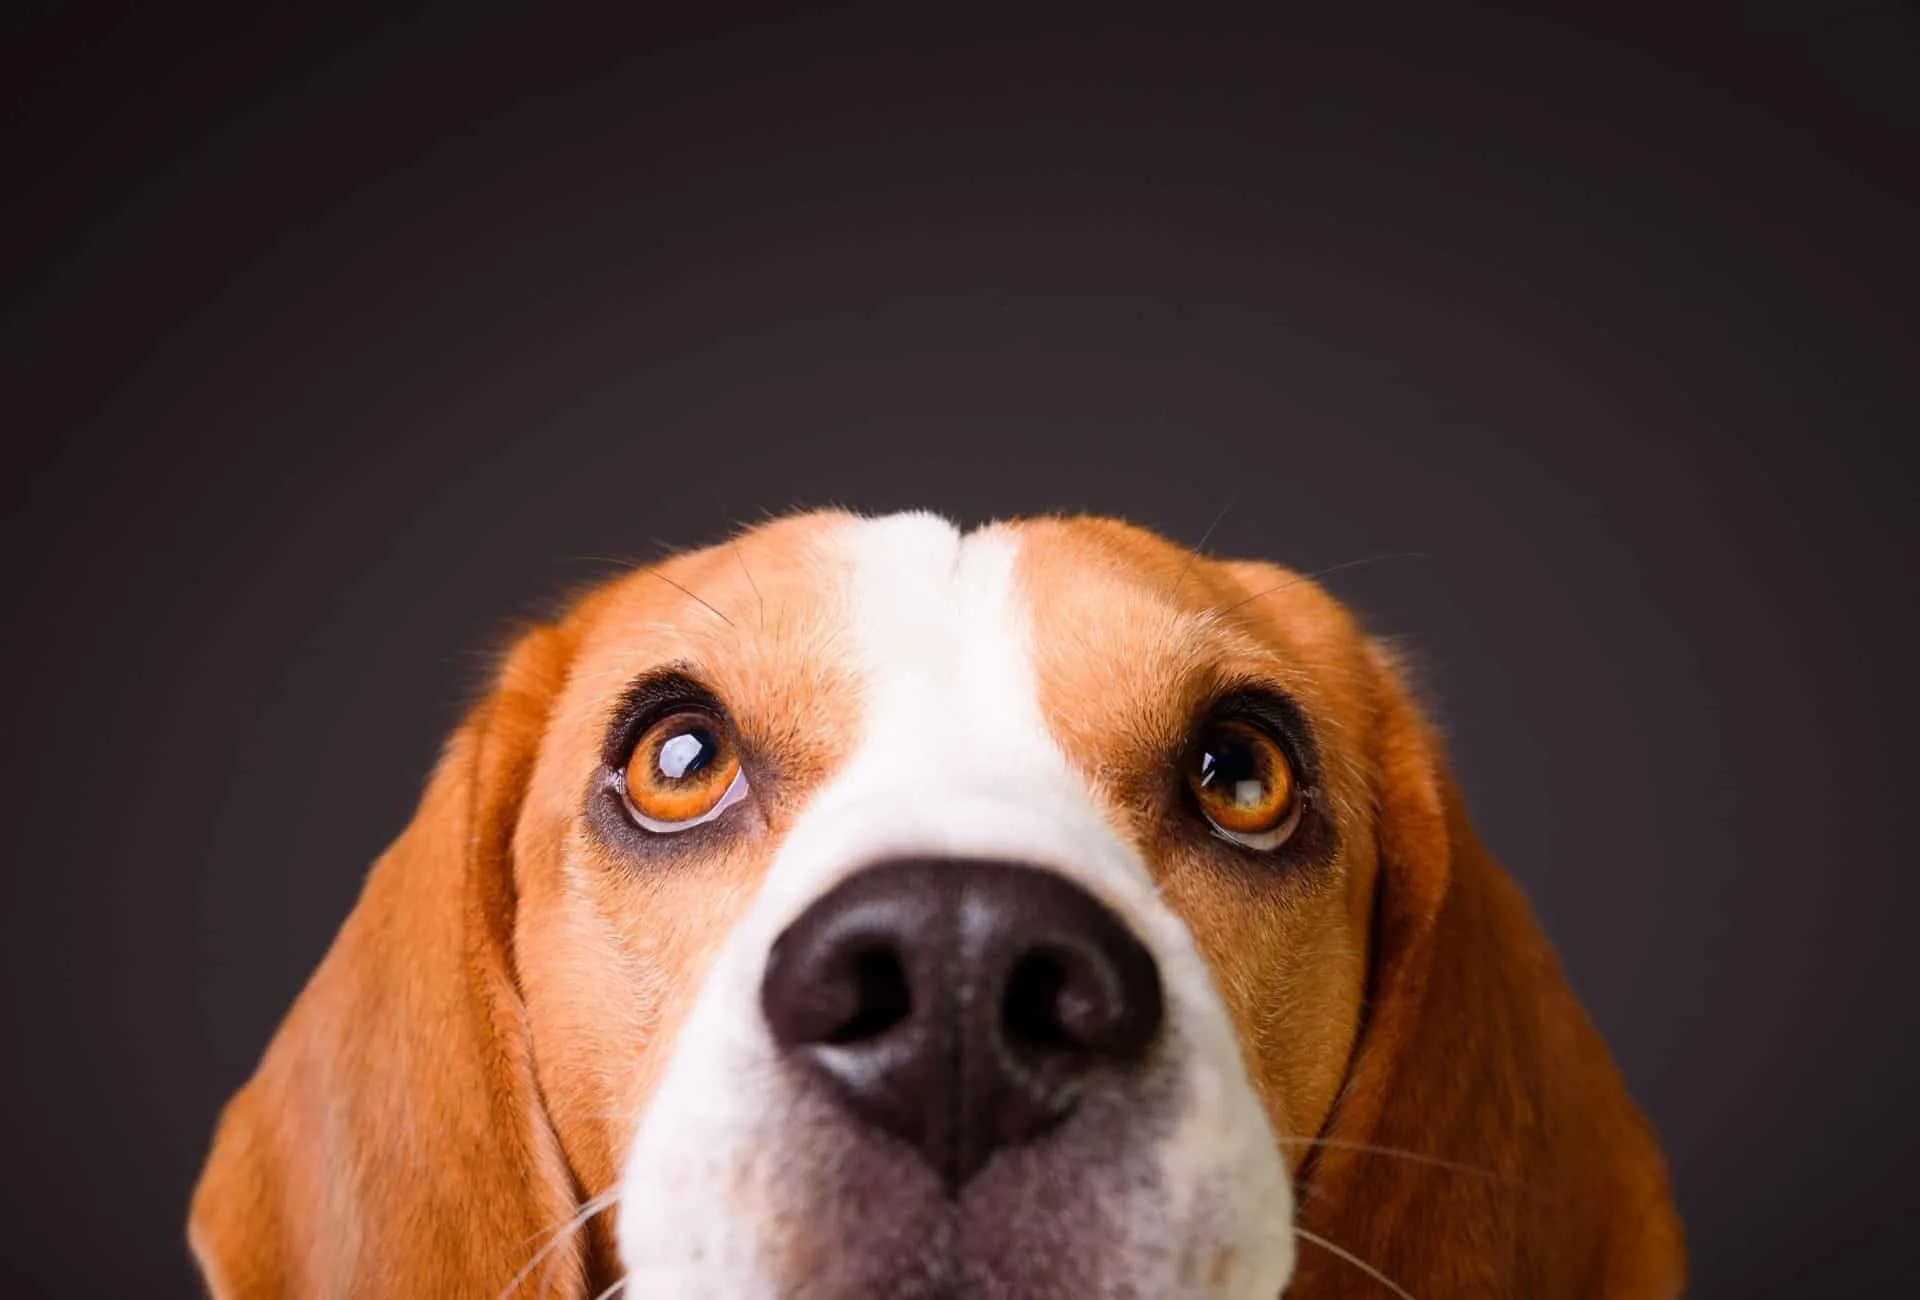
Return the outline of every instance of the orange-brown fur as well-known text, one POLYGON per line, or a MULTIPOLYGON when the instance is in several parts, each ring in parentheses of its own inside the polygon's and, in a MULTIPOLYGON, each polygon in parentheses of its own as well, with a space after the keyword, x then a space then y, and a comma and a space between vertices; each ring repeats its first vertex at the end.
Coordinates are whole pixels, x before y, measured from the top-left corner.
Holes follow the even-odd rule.
MULTIPOLYGON (((194 1202, 189 1236, 215 1295, 496 1295, 587 1197, 606 1190, 695 989, 799 807, 851 745, 859 691, 847 665, 840 575, 818 545, 843 516, 792 518, 607 584, 523 639, 447 749, 411 826, 374 868, 359 904, 247 1085, 226 1108, 194 1202), (697 664, 778 776, 757 787, 751 822, 723 853, 664 872, 625 871, 580 831, 580 805, 613 701, 638 671, 670 663, 697 664)), ((1149 863, 1211 963, 1256 1085, 1300 1181, 1300 1226, 1369 1261, 1417 1297, 1671 1297, 1679 1292, 1682 1250, 1659 1151, 1516 891, 1475 842, 1442 758, 1387 658, 1321 588, 1265 564, 1216 564, 1125 525, 1081 519, 1019 523, 1042 703, 1062 748, 1149 863), (1339 853, 1312 878, 1271 879, 1224 870, 1165 828, 1173 786, 1163 765, 1205 692, 1230 675, 1263 679, 1293 694, 1319 737, 1339 853)), ((544 1259, 530 1294, 591 1296, 613 1276, 609 1215, 544 1259)), ((1291 1296, 1380 1296, 1379 1283, 1307 1245, 1291 1296)))
MULTIPOLYGON (((1433 734, 1420 718, 1388 657, 1317 584, 1266 563, 1208 563, 1153 536, 1109 521, 1069 520, 1028 524, 1027 581, 1035 607, 1046 611, 1034 644, 1050 725, 1144 854, 1211 962, 1258 1089, 1301 1180, 1300 1226, 1367 1261, 1417 1297, 1675 1297, 1681 1290, 1684 1252, 1659 1148, 1516 890, 1475 840, 1433 734), (1198 697, 1224 674, 1265 679, 1298 700, 1320 739, 1341 849, 1325 879, 1260 881, 1164 844, 1175 788, 1165 779, 1165 756, 1198 697)), ((1378 1282, 1309 1244, 1289 1296, 1380 1296, 1378 1282)))

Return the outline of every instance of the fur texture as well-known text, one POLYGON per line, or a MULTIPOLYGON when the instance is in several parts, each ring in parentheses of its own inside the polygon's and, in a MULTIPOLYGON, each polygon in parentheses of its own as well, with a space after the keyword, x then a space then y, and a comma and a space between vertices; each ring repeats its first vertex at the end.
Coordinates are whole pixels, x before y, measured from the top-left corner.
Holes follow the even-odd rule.
POLYGON ((792 517, 607 583, 522 639, 445 751, 412 823, 372 870, 359 903, 246 1085, 225 1108, 193 1204, 188 1238, 214 1296, 519 1295, 593 1297, 630 1271, 633 1295, 1050 1295, 1371 1296, 1459 1297, 1674 1298, 1684 1257, 1660 1151, 1517 891, 1476 841, 1443 756, 1387 655, 1313 582, 1266 564, 1211 561, 1116 521, 1046 518, 961 534, 929 515, 869 520, 833 513, 792 517), (959 1205, 945 1203, 908 1160, 793 1083, 769 1050, 751 998, 768 941, 809 900, 880 853, 998 853, 1066 874, 1109 902, 1153 951, 1170 989, 1167 1040, 1147 1079, 1096 1091, 1060 1134, 998 1156, 959 1205), (1251 683, 1295 704, 1317 755, 1305 839, 1280 871, 1197 830, 1171 767, 1205 701, 1251 683), (602 769, 624 692, 664 669, 694 676, 724 703, 753 784, 748 798, 698 834, 649 841, 608 814, 602 769))

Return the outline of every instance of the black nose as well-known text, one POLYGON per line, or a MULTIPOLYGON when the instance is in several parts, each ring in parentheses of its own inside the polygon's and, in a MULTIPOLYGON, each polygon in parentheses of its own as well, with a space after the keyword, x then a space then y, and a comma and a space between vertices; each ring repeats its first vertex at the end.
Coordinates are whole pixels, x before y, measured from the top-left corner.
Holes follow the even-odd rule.
POLYGON ((877 865, 854 874, 812 905, 774 941, 762 986, 763 1010, 776 1042, 827 1080, 861 1119, 915 1146, 955 1193, 1000 1149, 1029 1141, 1065 1118, 1094 1074, 1136 1066, 1147 1054, 1161 1029, 1162 994, 1155 962, 1126 926, 1088 892, 1047 870, 996 862, 914 859, 877 865))

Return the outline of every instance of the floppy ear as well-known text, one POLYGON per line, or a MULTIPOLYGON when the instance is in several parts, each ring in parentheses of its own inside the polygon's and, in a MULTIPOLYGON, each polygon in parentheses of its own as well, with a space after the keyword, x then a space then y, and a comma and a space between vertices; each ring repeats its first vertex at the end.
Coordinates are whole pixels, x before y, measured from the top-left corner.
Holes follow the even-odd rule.
MULTIPOLYGON (((1361 1035, 1344 1089, 1302 1179, 1300 1226, 1370 1264, 1420 1300, 1459 1298, 1676 1298, 1684 1282, 1683 1241, 1657 1139, 1629 1097, 1607 1048, 1577 1002, 1523 897, 1477 841, 1431 730, 1420 719, 1383 653, 1372 655, 1384 702, 1375 736, 1379 861, 1370 985, 1361 1035)), ((1306 1244, 1291 1296, 1377 1298, 1381 1287, 1347 1262, 1306 1244)))
MULTIPOLYGON (((512 960, 514 894, 509 845, 528 772, 571 653, 561 630, 531 632, 509 655, 489 697, 470 714, 443 752, 412 822, 372 869, 356 907, 276 1034, 254 1076, 226 1106, 192 1202, 188 1240, 209 1288, 218 1300, 257 1296, 497 1296, 543 1243, 535 1237, 571 1216, 579 1195, 538 1098, 512 960)), ((577 1293, 583 1282, 575 1239, 547 1258, 528 1295, 577 1293)))

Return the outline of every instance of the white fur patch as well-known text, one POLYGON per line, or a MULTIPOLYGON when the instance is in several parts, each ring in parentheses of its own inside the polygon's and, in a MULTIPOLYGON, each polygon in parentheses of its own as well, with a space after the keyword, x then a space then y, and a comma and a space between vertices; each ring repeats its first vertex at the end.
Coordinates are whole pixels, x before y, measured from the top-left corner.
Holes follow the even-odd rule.
MULTIPOLYGON (((1134 1216, 1161 1241, 1172 1238, 1183 1255, 1231 1258, 1232 1269, 1200 1290, 1161 1273, 1174 1266, 1144 1246, 1133 1277, 1142 1294, 1273 1298, 1290 1276, 1293 1258, 1290 1181, 1206 965, 1179 918, 1161 901, 1148 868, 1112 830, 1047 730, 1029 652, 1033 618, 1018 587, 1018 531, 993 527, 964 537, 937 516, 908 514, 845 524, 847 614, 864 695, 857 748, 837 776, 817 793, 776 856, 756 901, 724 948, 697 1000, 628 1153, 618 1231, 632 1295, 745 1298, 785 1294, 795 1282, 771 1275, 762 1230, 806 1215, 805 1204, 783 1204, 781 1153, 796 1115, 760 1013, 759 986, 772 939, 808 905, 848 874, 886 857, 939 855, 1016 860, 1056 871, 1102 899, 1135 929, 1159 963, 1181 1108, 1153 1156, 1162 1186, 1134 1216)), ((1104 1251, 1127 1253, 1125 1239, 1097 1244, 1104 1251)))

